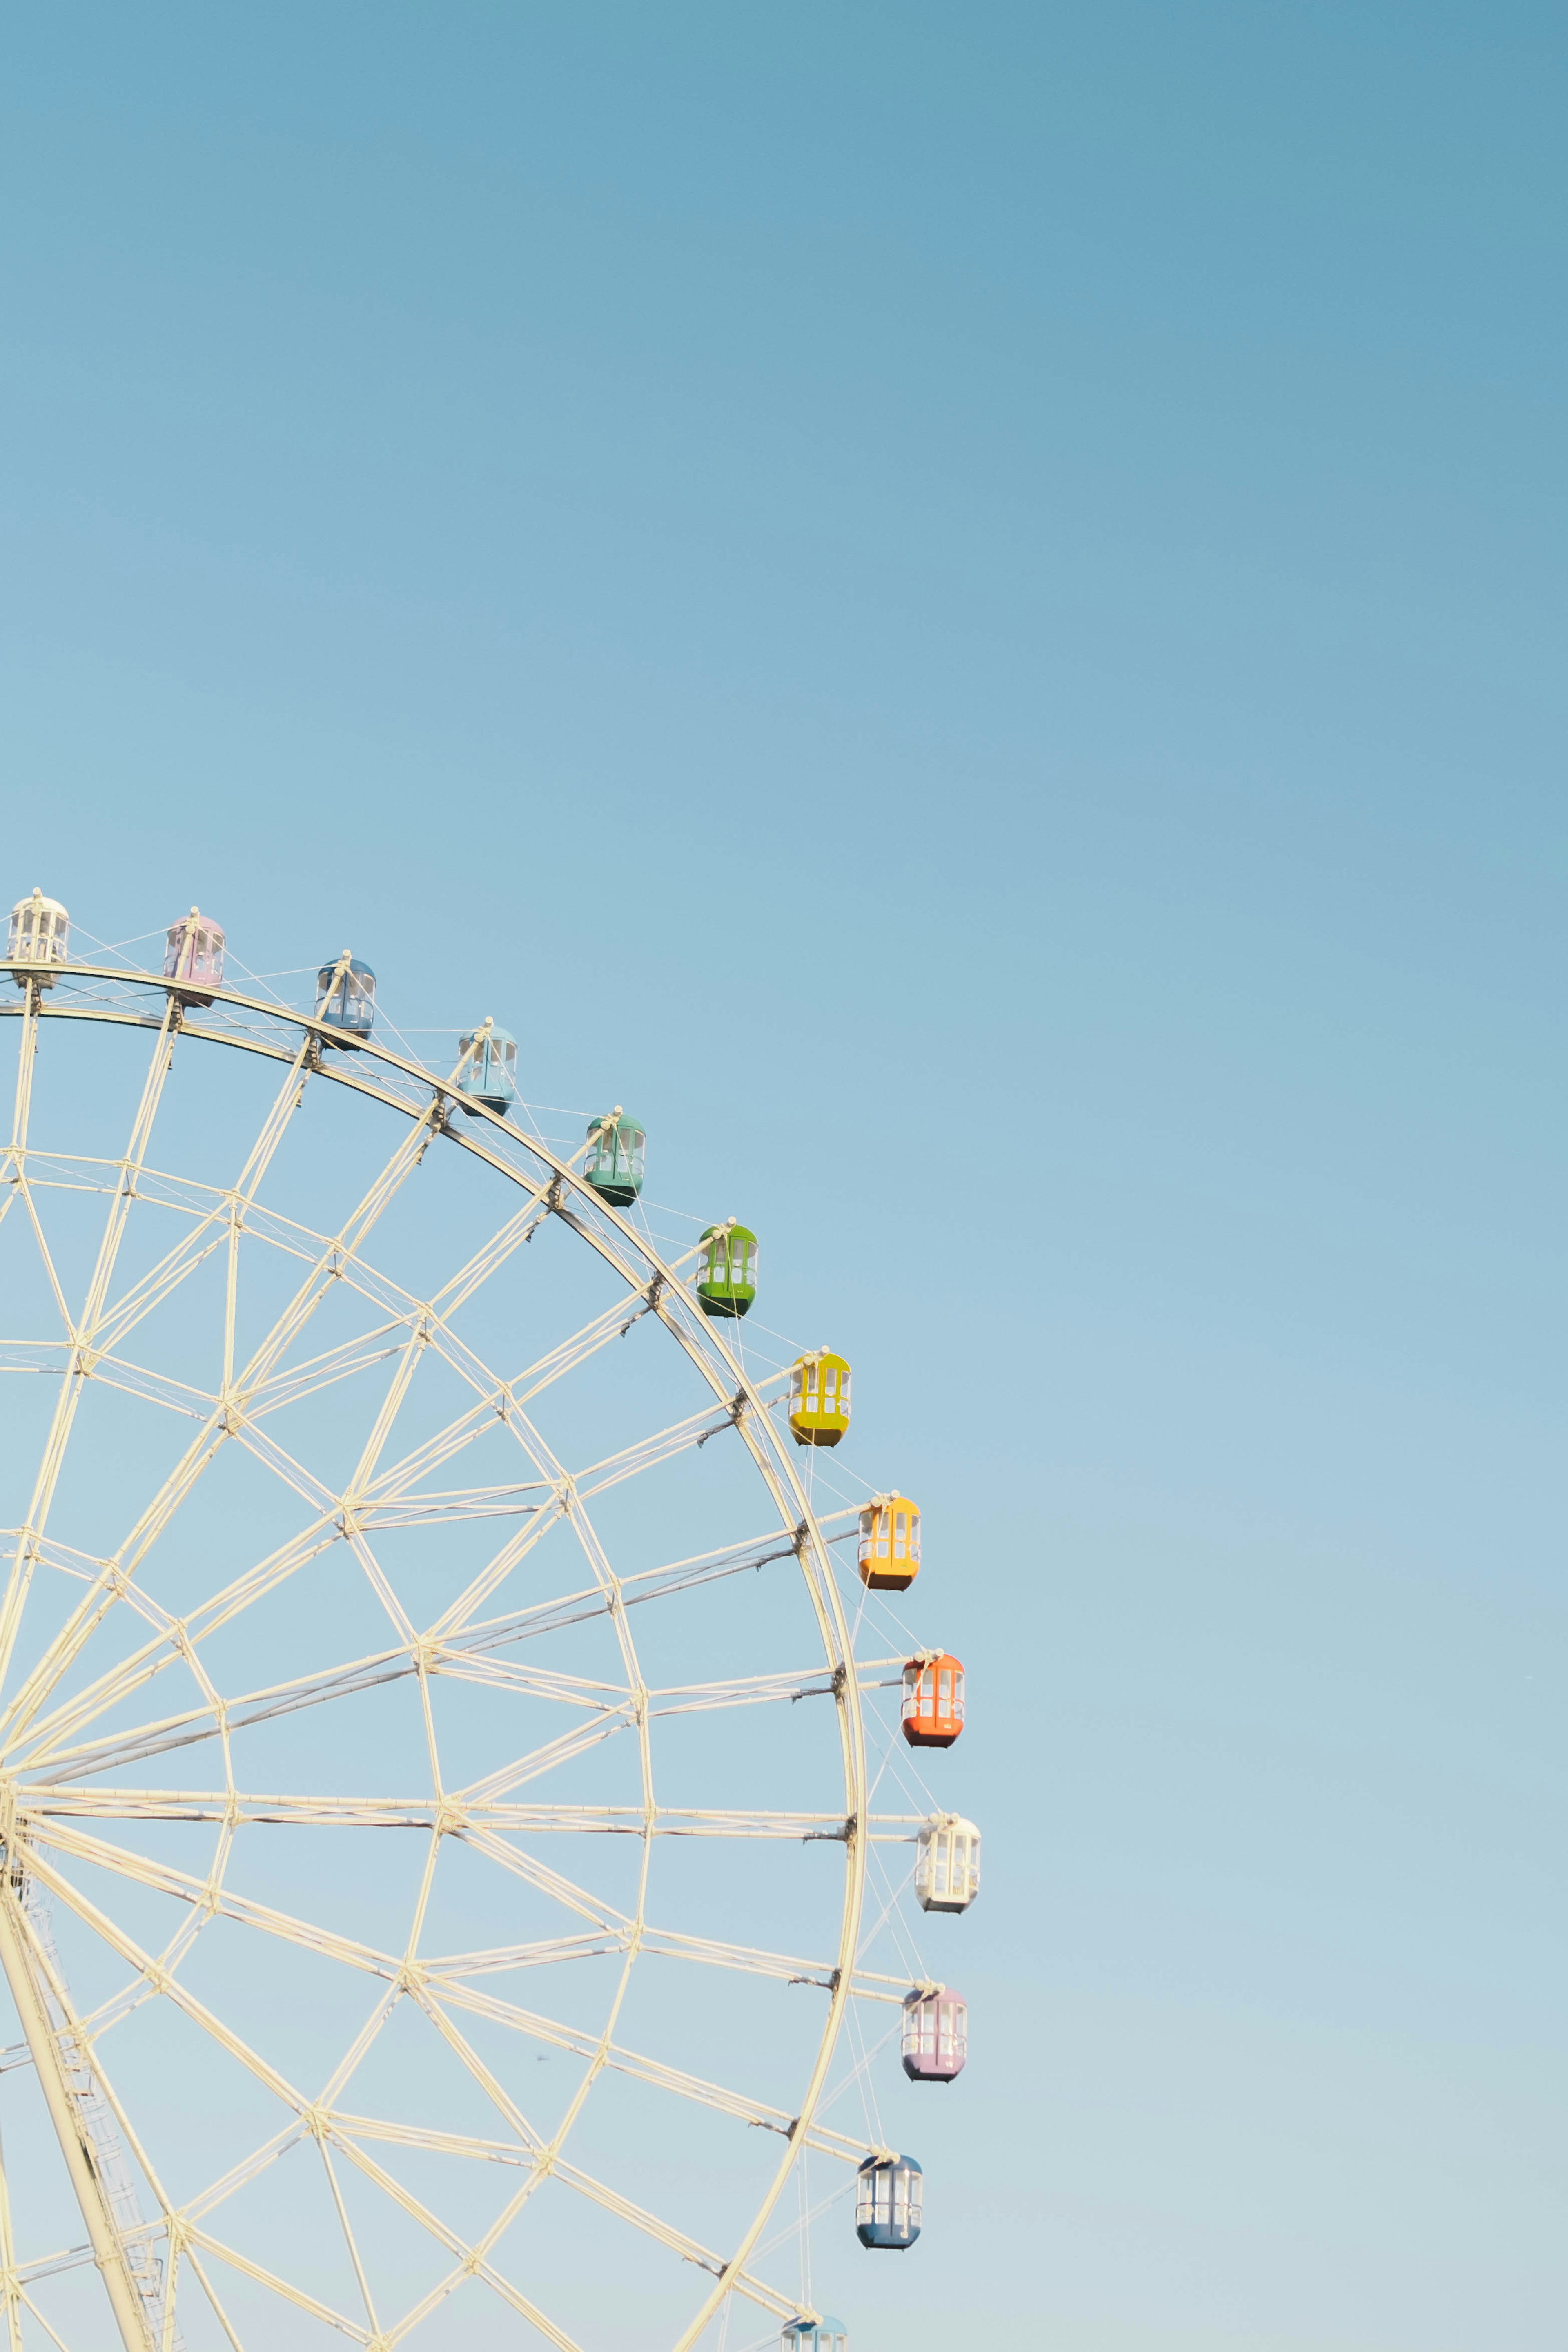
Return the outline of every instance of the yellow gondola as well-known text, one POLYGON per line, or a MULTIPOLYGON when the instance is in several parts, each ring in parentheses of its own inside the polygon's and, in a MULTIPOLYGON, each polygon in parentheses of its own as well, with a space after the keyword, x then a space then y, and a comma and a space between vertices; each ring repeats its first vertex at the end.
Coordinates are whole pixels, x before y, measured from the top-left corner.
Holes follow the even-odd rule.
POLYGON ((904 1591, 915 1580, 920 1567, 920 1516, 917 1507, 907 1497, 897 1495, 876 1496, 861 1513, 858 1568, 862 1582, 872 1591, 904 1591))
POLYGON ((834 1447, 849 1429, 851 1370, 846 1359, 827 1349, 817 1349, 798 1359, 791 1369, 789 1396, 789 1425, 797 1444, 821 1447, 834 1447))

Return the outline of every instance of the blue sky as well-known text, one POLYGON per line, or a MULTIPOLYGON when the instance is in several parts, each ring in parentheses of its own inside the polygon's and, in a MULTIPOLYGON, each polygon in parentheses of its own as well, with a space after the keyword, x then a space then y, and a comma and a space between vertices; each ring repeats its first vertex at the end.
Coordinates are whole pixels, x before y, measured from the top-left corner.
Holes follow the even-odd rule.
POLYGON ((1563 2036, 1560 916, 1563 890, 1562 20, 1542 7, 698 8, 61 6, 10 24, 4 81, 4 744, 9 894, 39 882, 103 940, 211 904, 253 970, 292 970, 351 943, 407 1025, 507 1021, 534 1100, 636 1106, 664 1200, 755 1224, 779 1324, 853 1356, 863 1476, 904 1479, 928 1511, 928 1607, 973 1674, 962 1798, 988 1832, 986 1895, 962 1927, 977 2057, 925 2133, 932 2221, 916 2256, 854 2273, 856 2352, 972 2339, 1081 2352, 1543 2352, 1561 2336, 1563 2036))

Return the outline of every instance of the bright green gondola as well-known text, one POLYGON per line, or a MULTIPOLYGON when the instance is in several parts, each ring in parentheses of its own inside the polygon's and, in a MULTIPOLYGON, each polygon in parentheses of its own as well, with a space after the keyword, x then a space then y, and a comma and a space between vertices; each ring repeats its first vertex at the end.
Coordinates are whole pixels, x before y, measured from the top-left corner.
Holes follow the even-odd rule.
POLYGON ((745 1316, 755 1299, 758 1255, 757 1235, 740 1224, 707 1228, 701 1237, 696 1291, 701 1309, 711 1318, 730 1318, 745 1316))

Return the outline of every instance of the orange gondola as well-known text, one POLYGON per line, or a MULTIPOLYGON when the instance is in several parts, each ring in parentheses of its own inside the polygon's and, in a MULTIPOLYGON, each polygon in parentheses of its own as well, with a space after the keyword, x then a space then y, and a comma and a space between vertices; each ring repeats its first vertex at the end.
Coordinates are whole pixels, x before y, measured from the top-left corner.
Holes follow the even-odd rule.
POLYGON ((924 1652, 904 1665, 903 1681, 902 1727, 906 1742, 913 1747, 946 1748, 954 1744, 963 1730, 965 1717, 965 1673, 961 1662, 948 1654, 924 1652))

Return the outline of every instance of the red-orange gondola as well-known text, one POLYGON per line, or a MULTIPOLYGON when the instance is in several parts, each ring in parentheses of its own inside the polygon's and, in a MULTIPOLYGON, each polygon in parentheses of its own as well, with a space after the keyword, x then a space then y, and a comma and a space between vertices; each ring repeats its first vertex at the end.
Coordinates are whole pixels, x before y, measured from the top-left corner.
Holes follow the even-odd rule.
POLYGON ((904 1665, 903 1682, 902 1727, 904 1738, 912 1747, 946 1748, 954 1743, 963 1731, 965 1717, 965 1672, 961 1662, 946 1653, 924 1652, 904 1665))

